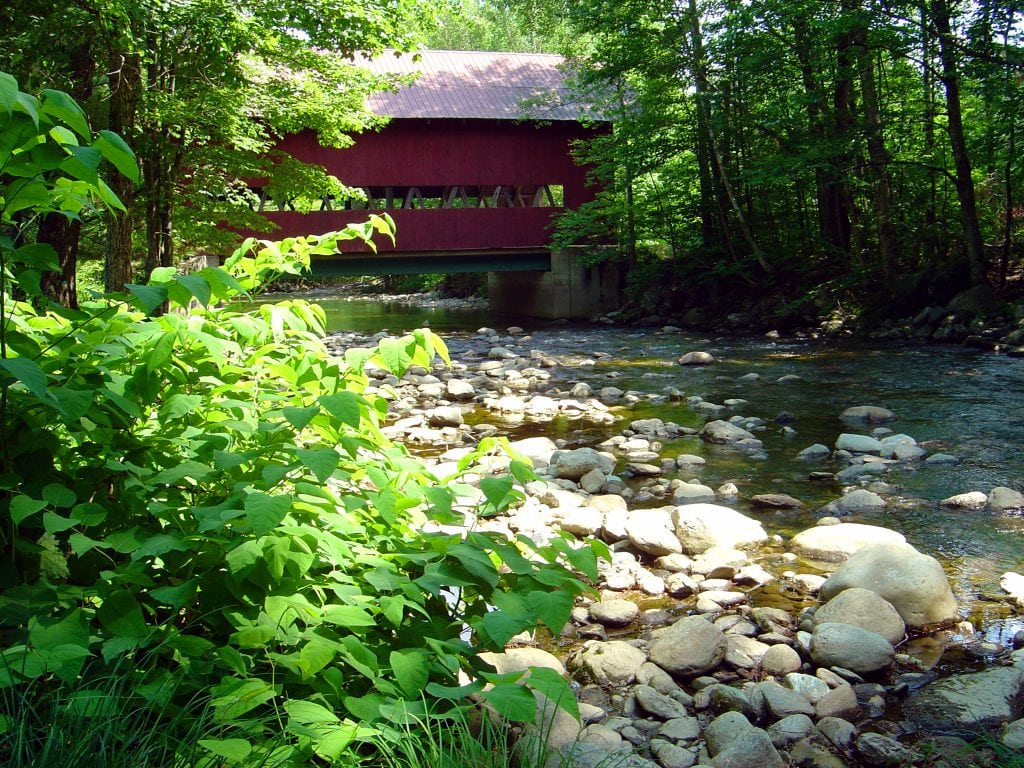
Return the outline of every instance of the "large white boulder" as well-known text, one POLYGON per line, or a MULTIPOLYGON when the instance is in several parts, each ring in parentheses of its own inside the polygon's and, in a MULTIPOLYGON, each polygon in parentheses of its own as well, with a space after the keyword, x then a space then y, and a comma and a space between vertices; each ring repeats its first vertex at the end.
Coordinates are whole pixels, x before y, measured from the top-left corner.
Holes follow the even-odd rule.
POLYGON ((905 538, 902 534, 883 527, 854 523, 842 523, 835 525, 819 525, 796 534, 790 542, 790 549, 796 554, 810 559, 828 562, 841 562, 865 547, 881 543, 905 543, 905 538))
POLYGON ((672 513, 672 521, 683 552, 687 554, 699 554, 713 547, 722 547, 733 548, 738 546, 757 543, 767 540, 768 536, 761 523, 730 508, 708 503, 698 503, 675 507, 672 513))
POLYGON ((873 544, 851 555, 823 584, 819 593, 822 599, 829 600, 847 589, 858 587, 877 593, 894 607, 909 629, 922 630, 955 622, 959 618, 957 602, 953 595, 943 569, 936 559, 921 553, 908 543, 891 542, 873 544))

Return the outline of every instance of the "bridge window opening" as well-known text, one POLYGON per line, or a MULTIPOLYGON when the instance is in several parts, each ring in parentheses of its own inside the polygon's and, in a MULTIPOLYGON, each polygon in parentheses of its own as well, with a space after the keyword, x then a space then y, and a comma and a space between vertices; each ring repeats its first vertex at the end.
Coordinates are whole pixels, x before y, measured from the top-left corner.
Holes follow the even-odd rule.
POLYGON ((315 198, 300 195, 289 199, 275 198, 269 194, 267 188, 251 187, 250 206, 258 212, 290 211, 294 212, 360 210, 465 209, 472 208, 535 208, 562 207, 564 203, 564 186, 555 184, 531 185, 477 185, 365 187, 357 190, 355 196, 342 198, 331 196, 315 198))

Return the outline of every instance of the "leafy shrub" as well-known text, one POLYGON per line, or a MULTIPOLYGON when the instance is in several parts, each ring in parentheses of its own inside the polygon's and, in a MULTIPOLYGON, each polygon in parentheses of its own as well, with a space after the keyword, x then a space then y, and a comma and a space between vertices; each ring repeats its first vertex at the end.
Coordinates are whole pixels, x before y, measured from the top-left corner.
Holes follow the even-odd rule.
MULTIPOLYGON (((143 287, 84 303, 79 311, 43 307, 37 275, 52 266, 47 249, 16 244, 27 215, 55 209, 74 216, 87 204, 119 205, 100 180, 78 168, 106 157, 124 171, 135 159, 113 134, 94 139, 80 126, 72 143, 63 124, 77 125, 79 116, 66 96, 48 96, 33 116, 33 99, 0 79, 0 149, 8 147, 7 165, 0 161, 0 214, 2 271, 0 339, 0 525, 4 558, 0 570, 0 687, 44 696, 48 685, 126 669, 130 689, 164 712, 206 695, 212 724, 240 729, 238 735, 201 741, 216 763, 244 761, 271 721, 289 735, 288 759, 339 759, 353 739, 376 738, 379 724, 456 703, 478 693, 507 718, 530 720, 536 700, 513 676, 494 675, 477 657, 479 649, 499 649, 514 635, 542 624, 556 634, 567 620, 575 596, 588 587, 565 564, 595 579, 599 545, 579 548, 566 539, 544 547, 475 530, 446 534, 439 525, 463 523, 455 483, 442 483, 380 432, 388 401, 369 387, 366 365, 384 366, 396 374, 448 354, 441 339, 424 330, 334 358, 324 348, 324 313, 303 300, 239 307, 248 294, 282 273, 298 273, 315 254, 336 251, 337 240, 394 231, 384 217, 325 236, 243 244, 224 265, 185 275, 163 268, 143 287)), ((513 461, 513 475, 481 481, 485 512, 498 512, 521 497, 514 484, 528 478, 528 468, 513 461)), ((558 676, 536 669, 528 684, 571 709, 576 705, 558 676)))

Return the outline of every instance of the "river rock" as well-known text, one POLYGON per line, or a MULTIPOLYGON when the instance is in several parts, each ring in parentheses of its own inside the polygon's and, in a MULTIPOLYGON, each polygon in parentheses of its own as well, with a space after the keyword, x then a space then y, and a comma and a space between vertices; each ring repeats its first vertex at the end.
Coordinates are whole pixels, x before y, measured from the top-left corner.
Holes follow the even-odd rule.
POLYGON ((1024 669, 1016 666, 991 668, 980 672, 953 676, 939 680, 909 694, 904 706, 904 716, 920 728, 930 733, 971 738, 982 732, 994 731, 1004 724, 1018 719, 1022 715, 1021 698, 1024 693, 1024 669))
POLYGON ((840 416, 843 420, 871 423, 887 423, 897 420, 897 415, 892 411, 886 408, 877 406, 856 406, 845 409, 840 416))
POLYGON ((522 455, 530 459, 534 462, 535 466, 539 463, 545 466, 549 463, 551 456, 558 450, 553 440, 547 437, 531 437, 510 442, 510 447, 514 452, 522 455))
POLYGON ((755 728, 743 713, 733 710, 729 710, 721 714, 710 722, 705 729, 703 734, 708 751, 712 755, 717 754, 725 749, 742 734, 755 728))
POLYGON ((815 612, 813 619, 814 624, 835 623, 851 624, 881 635, 892 645, 901 641, 905 634, 905 624, 896 609, 887 601, 876 593, 866 589, 854 587, 840 592, 815 612))
POLYGON ((802 662, 798 653, 791 647, 783 643, 770 646, 761 659, 761 670, 766 674, 778 677, 797 672, 801 667, 802 662))
POLYGON ((713 504, 699 503, 675 507, 672 512, 672 521, 683 552, 690 555, 702 553, 713 547, 733 548, 737 546, 759 543, 767 540, 768 535, 760 523, 730 508, 713 504))
POLYGON ((589 615, 591 620, 607 627, 624 627, 634 622, 639 615, 640 609, 633 601, 612 598, 592 604, 589 608, 589 615))
POLYGON ((864 435, 847 433, 843 433, 838 436, 834 446, 838 450, 845 450, 857 454, 865 454, 880 455, 883 450, 883 446, 880 440, 876 438, 864 435))
POLYGON ((674 488, 672 502, 676 505, 683 505, 710 502, 715 499, 715 493, 710 487, 697 483, 681 483, 674 488))
POLYGON ((822 585, 820 595, 822 599, 829 600, 846 589, 859 587, 873 591, 892 604, 909 629, 919 630, 952 623, 958 620, 958 606, 941 566, 935 558, 921 553, 905 542, 883 542, 873 544, 854 553, 822 585))
POLYGON ((1024 603, 1024 576, 1015 572, 1005 572, 1002 576, 1000 582, 1000 587, 1009 594, 1017 601, 1018 605, 1024 603))
MULTIPOLYGON (((826 682, 817 677, 799 672, 790 672, 783 677, 785 685, 803 696, 814 705, 821 700, 831 690, 826 682)), ((786 648, 790 647, 780 644, 772 648, 786 648)))
POLYGON ((638 669, 647 659, 643 651, 624 641, 614 640, 605 642, 596 642, 584 648, 579 654, 578 663, 597 684, 604 686, 619 687, 633 683, 638 669))
POLYGON ((464 379, 452 378, 446 382, 445 389, 447 397, 452 400, 472 400, 476 393, 473 385, 464 379))
POLYGON ((831 452, 829 448, 823 444, 817 443, 807 447, 800 451, 797 455, 797 459, 804 460, 820 460, 826 458, 831 452))
POLYGON ((714 363, 716 360, 712 354, 702 351, 691 351, 681 356, 678 360, 678 364, 689 366, 705 365, 714 363))
POLYGON ((439 406, 428 411, 427 414, 428 423, 434 427, 458 427, 464 423, 463 415, 461 409, 455 406, 439 406))
POLYGON ((811 638, 810 651, 813 661, 820 666, 845 668, 861 674, 868 674, 880 671, 890 666, 894 658, 894 648, 882 635, 852 625, 833 623, 824 623, 816 626, 811 638))
POLYGON ((857 514, 875 512, 883 510, 886 505, 884 500, 877 494, 866 489, 856 489, 846 494, 836 501, 836 506, 838 511, 845 514, 857 514))
POLYGON ((1001 736, 1001 743, 1008 748, 1013 750, 1024 751, 1024 718, 1008 724, 1001 736))
POLYGON ((840 719, 846 721, 854 721, 860 718, 862 712, 855 692, 852 686, 844 683, 834 688, 830 689, 815 702, 815 710, 816 716, 819 720, 832 719, 840 719))
POLYGON ((1024 494, 1011 488, 1003 487, 994 487, 989 493, 987 499, 989 510, 995 513, 1012 513, 1024 511, 1024 494))
POLYGON ((724 659, 727 648, 726 638, 722 631, 700 616, 690 616, 679 620, 657 636, 650 646, 650 660, 669 673, 683 677, 692 677, 714 670, 724 659))
POLYGON ((782 719, 768 727, 767 731, 776 747, 783 748, 793 743, 810 736, 814 729, 814 722, 806 714, 794 714, 782 719))
POLYGON ((763 509, 800 509, 804 507, 803 502, 791 496, 784 494, 770 493, 768 494, 759 494, 751 497, 750 502, 752 506, 763 509))
POLYGON ((756 440, 755 436, 748 431, 727 421, 719 420, 707 422, 698 434, 706 442, 721 444, 734 444, 744 440, 756 440))
POLYGON ((648 685, 636 685, 633 690, 634 697, 638 705, 646 712, 664 720, 669 720, 688 717, 689 713, 684 705, 678 701, 666 695, 659 692, 654 688, 648 685))
POLYGON ((882 527, 853 523, 842 523, 835 525, 819 525, 798 533, 790 542, 790 549, 798 555, 812 559, 827 562, 841 562, 860 550, 883 542, 904 543, 906 538, 900 533, 882 527))
POLYGON ((939 501, 940 506, 956 509, 960 509, 974 511, 984 509, 988 502, 988 497, 984 493, 976 491, 958 494, 939 501))
POLYGON ((606 476, 614 472, 615 460, 589 447, 584 447, 555 454, 554 463, 556 477, 577 481, 589 472, 595 469, 600 469, 606 476))
POLYGON ((857 750, 864 762, 871 766, 905 766, 910 765, 921 759, 920 755, 892 738, 876 733, 867 732, 860 735, 857 739, 856 744, 857 750))
POLYGON ((785 764, 773 743, 770 736, 762 729, 752 727, 742 732, 723 750, 711 758, 711 765, 715 768, 783 768, 785 764))
POLYGON ((668 508, 642 509, 631 511, 626 522, 626 535, 632 545, 641 551, 656 556, 682 553, 682 546, 675 532, 670 507, 668 508))
POLYGON ((752 706, 760 721, 768 720, 773 721, 795 714, 814 715, 815 711, 813 705, 802 695, 796 691, 782 686, 774 681, 766 681, 753 685, 748 693, 752 706))
POLYGON ((707 461, 702 457, 691 454, 681 454, 676 457, 676 464, 678 468, 693 469, 698 469, 704 467, 707 461))
POLYGON ((586 506, 570 507, 564 511, 560 511, 559 518, 561 529, 575 535, 587 537, 597 534, 602 528, 605 516, 599 510, 586 506))

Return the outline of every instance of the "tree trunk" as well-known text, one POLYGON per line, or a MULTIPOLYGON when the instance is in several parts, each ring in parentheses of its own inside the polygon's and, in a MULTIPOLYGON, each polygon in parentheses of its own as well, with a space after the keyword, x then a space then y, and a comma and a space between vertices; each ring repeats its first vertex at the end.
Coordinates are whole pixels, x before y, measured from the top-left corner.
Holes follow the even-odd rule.
MULTIPOLYGON (((135 187, 133 182, 115 169, 111 169, 109 185, 125 206, 126 211, 112 211, 108 217, 108 240, 106 258, 105 286, 107 291, 123 291, 126 284, 132 281, 132 242, 133 220, 132 211, 135 199, 135 187)), ((119 52, 114 52, 111 57, 109 78, 110 86, 109 115, 108 125, 111 130, 128 139, 133 133, 142 84, 139 54, 119 52)))
MULTIPOLYGON (((41 288, 49 298, 57 303, 70 308, 77 308, 77 263, 82 224, 80 220, 70 220, 61 213, 49 213, 40 218, 37 240, 52 246, 57 253, 60 266, 59 272, 47 272, 42 275, 41 288)), ((83 104, 93 93, 93 82, 96 66, 89 39, 71 51, 70 58, 72 86, 71 95, 79 104, 83 104)))
POLYGON ((896 272, 897 252, 896 234, 893 219, 892 196, 889 168, 891 156, 885 145, 883 129, 875 83, 875 71, 872 53, 867 45, 867 30, 861 25, 854 34, 858 50, 859 71, 872 190, 872 203, 876 221, 879 254, 883 277, 887 287, 891 287, 896 272))
POLYGON ((935 44, 931 25, 928 21, 928 11, 926 3, 922 2, 920 8, 920 16, 922 35, 922 80, 924 104, 923 125, 925 156, 928 161, 928 199, 924 214, 924 235, 922 241, 924 263, 930 265, 935 262, 938 252, 938 240, 936 231, 937 219, 938 175, 933 166, 936 145, 935 134, 936 118, 935 95, 932 64, 935 59, 935 44))
POLYGON ((747 219, 731 186, 726 166, 711 123, 708 105, 710 89, 696 0, 689 0, 688 8, 691 63, 690 69, 694 77, 699 131, 702 124, 712 179, 716 184, 721 212, 723 235, 728 238, 729 228, 725 209, 727 205, 736 218, 740 233, 758 264, 765 271, 769 271, 769 267, 759 246, 748 224, 747 219))
POLYGON ((845 247, 843 251, 850 256, 854 253, 852 242, 856 239, 858 260, 862 257, 862 238, 859 232, 858 212, 853 203, 853 197, 845 178, 851 166, 851 134, 855 125, 853 106, 855 65, 855 51, 848 16, 857 8, 857 0, 841 0, 840 4, 844 22, 836 38, 837 70, 833 94, 833 116, 830 139, 835 149, 835 173, 842 181, 830 188, 830 211, 836 220, 832 224, 845 247))
MULTIPOLYGON (((838 166, 839 158, 832 150, 826 166, 816 165, 815 178, 819 233, 828 255, 839 254, 844 264, 848 260, 850 248, 850 227, 849 212, 843 204, 845 196, 839 193, 843 182, 838 166)), ((829 129, 824 120, 823 109, 825 101, 811 57, 810 40, 806 19, 798 13, 793 22, 795 52, 800 66, 802 83, 805 95, 806 111, 810 134, 814 142, 821 147, 829 146, 829 129)))
POLYGON ((960 206, 960 214, 971 281, 973 285, 988 284, 987 267, 977 211, 975 190, 970 159, 968 153, 963 128, 959 77, 955 44, 952 38, 949 9, 945 0, 932 0, 931 7, 933 22, 937 33, 941 68, 941 78, 946 94, 946 109, 951 150, 954 162, 954 184, 960 206))
POLYGON ((82 224, 80 220, 71 220, 61 214, 50 213, 40 219, 37 241, 51 245, 58 254, 60 265, 60 272, 43 272, 41 283, 42 290, 53 301, 63 306, 74 309, 78 309, 77 290, 77 262, 82 224))

